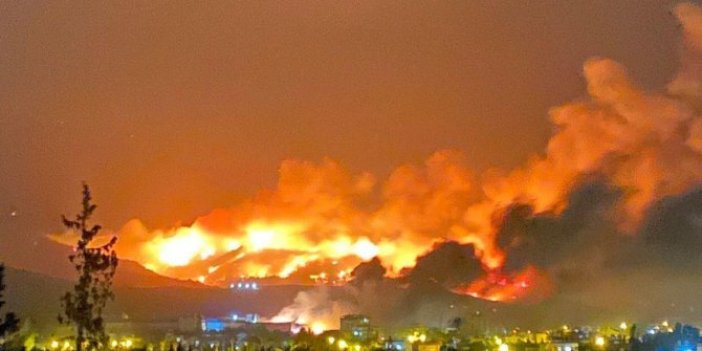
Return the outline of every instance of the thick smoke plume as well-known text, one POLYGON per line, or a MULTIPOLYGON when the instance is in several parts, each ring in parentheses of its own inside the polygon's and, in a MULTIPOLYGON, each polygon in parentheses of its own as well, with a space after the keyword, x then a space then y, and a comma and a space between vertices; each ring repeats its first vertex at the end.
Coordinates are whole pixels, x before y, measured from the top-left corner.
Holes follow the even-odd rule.
MULTIPOLYGON (((407 284, 397 300, 407 302, 408 296, 419 296, 410 309, 395 314, 411 315, 427 308, 450 286, 456 292, 495 301, 539 302, 557 292, 548 301, 539 303, 540 312, 513 309, 514 320, 523 320, 526 314, 538 315, 543 320, 526 322, 536 326, 544 321, 557 322, 569 312, 577 313, 584 323, 632 318, 651 320, 665 317, 695 321, 695 311, 700 309, 692 292, 702 288, 702 282, 692 273, 702 269, 702 263, 695 251, 702 245, 702 193, 699 189, 702 172, 702 65, 702 10, 694 5, 682 4, 675 11, 685 31, 681 71, 662 92, 647 92, 639 88, 620 64, 608 59, 594 58, 585 62, 583 71, 587 84, 588 98, 554 108, 549 113, 557 131, 549 141, 545 154, 535 156, 523 167, 510 171, 493 170, 482 176, 478 200, 468 206, 447 237, 474 246, 476 256, 481 258, 483 270, 447 284, 445 278, 471 266, 453 261, 443 244, 431 252, 441 255, 435 261, 421 260, 403 277, 411 283, 414 276, 429 271, 427 284, 407 284)), ((373 314, 374 309, 357 308, 355 312, 373 314)), ((466 303, 443 299, 436 311, 447 303, 466 303)))
POLYGON ((353 173, 329 158, 318 163, 289 159, 280 166, 278 185, 230 208, 213 210, 190 225, 150 231, 138 220, 129 221, 119 232, 118 252, 125 258, 136 260, 163 274, 185 278, 198 278, 211 284, 224 284, 241 277, 282 278, 289 282, 348 283, 339 297, 325 290, 300 296, 296 304, 281 312, 286 318, 306 321, 327 314, 361 312, 382 316, 375 307, 370 307, 364 296, 379 296, 378 288, 393 292, 383 308, 391 309, 399 302, 416 302, 417 313, 431 309, 423 303, 429 295, 443 294, 440 304, 451 303, 454 292, 492 301, 521 301, 535 303, 555 293, 583 304, 595 287, 610 291, 611 299, 628 300, 629 287, 618 278, 629 275, 634 282, 651 272, 668 272, 668 268, 689 271, 702 268, 699 258, 686 258, 693 246, 700 243, 701 211, 698 187, 702 178, 702 14, 701 8, 685 3, 674 9, 685 36, 680 71, 663 91, 643 91, 620 64, 605 58, 592 58, 582 66, 588 96, 552 109, 548 114, 555 130, 544 153, 533 155, 524 166, 511 170, 494 169, 476 176, 458 151, 444 150, 434 153, 421 165, 408 164, 398 167, 384 181, 366 172, 353 173), (632 266, 651 268, 633 274, 632 266))

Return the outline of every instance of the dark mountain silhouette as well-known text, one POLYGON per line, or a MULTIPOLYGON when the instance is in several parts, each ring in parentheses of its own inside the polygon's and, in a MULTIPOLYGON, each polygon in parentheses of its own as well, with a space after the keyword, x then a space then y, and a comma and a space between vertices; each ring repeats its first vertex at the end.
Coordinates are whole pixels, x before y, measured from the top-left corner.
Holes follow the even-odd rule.
MULTIPOLYGON (((176 320, 180 317, 196 314, 214 317, 228 316, 232 313, 258 313, 263 316, 272 316, 293 301, 298 292, 312 288, 308 286, 288 285, 266 286, 255 292, 238 292, 234 290, 205 286, 196 282, 180 281, 160 276, 143 268, 132 262, 124 261, 128 263, 118 269, 123 269, 119 284, 115 286, 116 300, 108 304, 106 316, 107 321, 118 321, 127 318, 133 321, 153 321, 176 320)), ((14 311, 25 320, 30 320, 38 329, 49 330, 57 325, 56 318, 60 308, 59 297, 73 285, 72 281, 43 274, 10 267, 6 267, 6 293, 8 310, 14 311)))

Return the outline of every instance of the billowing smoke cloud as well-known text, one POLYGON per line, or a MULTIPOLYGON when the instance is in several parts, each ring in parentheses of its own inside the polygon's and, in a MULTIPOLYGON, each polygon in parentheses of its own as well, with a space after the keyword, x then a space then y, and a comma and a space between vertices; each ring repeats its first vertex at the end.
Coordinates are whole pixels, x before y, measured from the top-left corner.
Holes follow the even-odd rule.
POLYGON ((281 164, 278 186, 228 209, 218 209, 197 219, 192 225, 151 231, 136 219, 120 229, 119 253, 164 274, 222 284, 243 276, 284 278, 288 281, 338 283, 357 279, 344 287, 343 300, 330 293, 307 293, 281 314, 291 319, 322 318, 304 308, 336 314, 353 311, 373 314, 375 310, 366 306, 364 295, 380 296, 378 289, 394 290, 385 306, 396 306, 398 301, 413 303, 439 294, 442 306, 456 296, 449 291, 493 301, 527 301, 536 304, 555 291, 580 303, 602 291, 610 292, 608 300, 627 305, 631 288, 622 277, 641 283, 646 281, 647 274, 690 272, 702 267, 689 249, 700 242, 700 196, 696 189, 702 179, 702 9, 685 3, 675 10, 685 32, 681 71, 662 92, 642 91, 621 65, 609 59, 593 58, 583 64, 588 97, 552 109, 549 114, 555 130, 543 154, 534 155, 524 166, 511 170, 494 169, 475 177, 459 152, 444 150, 431 155, 422 165, 400 165, 384 182, 367 173, 353 173, 329 158, 318 163, 290 159, 281 164), (356 265, 376 257, 370 264, 356 265))
POLYGON ((354 313, 361 313, 369 317, 374 323, 384 325, 403 325, 424 323, 443 324, 453 316, 450 306, 455 305, 466 298, 450 293, 449 288, 452 284, 479 276, 481 271, 479 262, 472 255, 472 250, 453 242, 438 244, 435 249, 423 256, 419 257, 415 268, 408 276, 397 278, 386 277, 386 269, 377 258, 360 264, 353 270, 349 282, 342 286, 321 286, 299 293, 294 303, 280 311, 273 319, 277 321, 293 321, 310 325, 320 323, 329 328, 339 328, 339 318, 345 314, 354 313), (446 264, 461 264, 456 270, 446 268, 446 264))
MULTIPOLYGON (((163 230, 150 231, 138 220, 131 221, 119 231, 120 241, 118 249, 123 257, 136 260, 163 274, 192 279, 202 276, 208 283, 223 284, 242 276, 294 278, 308 283, 312 280, 335 282, 344 282, 353 268, 362 261, 378 256, 391 275, 397 275, 402 269, 414 266, 416 258, 448 235, 450 227, 458 221, 471 199, 471 175, 460 153, 453 151, 439 151, 432 155, 423 166, 405 165, 397 168, 381 186, 375 186, 375 178, 367 173, 353 174, 338 163, 327 159, 320 163, 288 160, 281 165, 278 185, 275 190, 261 192, 254 197, 232 208, 215 210, 197 219, 192 225, 163 230)), ((66 237, 54 236, 60 240, 66 237)))
POLYGON ((684 27, 684 47, 681 71, 663 92, 644 92, 629 77, 624 67, 609 59, 594 58, 585 63, 583 72, 587 83, 588 98, 551 109, 550 116, 556 130, 543 156, 534 156, 524 167, 510 171, 493 170, 484 175, 477 197, 472 197, 459 220, 452 224, 448 238, 458 242, 438 246, 404 274, 405 290, 400 298, 420 306, 436 300, 450 285, 457 292, 496 301, 540 301, 557 291, 555 296, 540 305, 539 315, 545 320, 556 321, 569 311, 579 312, 584 321, 629 317, 651 320, 662 317, 689 319, 700 309, 692 292, 702 288, 702 281, 694 274, 702 268, 702 262, 696 252, 702 243, 702 193, 698 188, 702 179, 702 64, 702 10, 694 5, 682 4, 674 11, 684 27), (474 270, 476 262, 459 254, 473 252, 482 262, 482 269, 474 270), (465 245, 457 255, 453 248, 465 245))

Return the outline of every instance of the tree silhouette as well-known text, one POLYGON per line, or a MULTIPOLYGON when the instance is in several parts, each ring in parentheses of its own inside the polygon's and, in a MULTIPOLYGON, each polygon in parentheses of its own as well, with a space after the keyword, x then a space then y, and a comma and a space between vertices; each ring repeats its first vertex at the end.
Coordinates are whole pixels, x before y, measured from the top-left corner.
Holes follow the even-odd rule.
MULTIPOLYGON (((0 340, 4 339, 6 335, 17 331, 18 327, 19 321, 15 314, 11 312, 6 313, 4 318, 0 318, 0 340)), ((3 264, 0 264, 0 310, 6 302, 3 299, 3 292, 5 288, 4 281, 4 270, 5 268, 3 264)), ((0 344, 2 344, 1 340, 0 344)))
POLYGON ((91 349, 100 348, 105 345, 107 341, 102 314, 108 300, 115 298, 112 289, 112 281, 117 267, 118 261, 114 248, 117 238, 112 236, 107 243, 100 245, 94 242, 102 226, 97 225, 89 225, 88 222, 96 209, 96 205, 92 203, 91 193, 88 185, 83 183, 82 211, 71 221, 66 216, 62 216, 63 226, 72 231, 77 232, 80 236, 74 248, 74 253, 69 256, 69 260, 79 274, 78 281, 74 286, 73 291, 69 291, 61 298, 63 314, 58 316, 59 322, 74 325, 76 334, 76 351, 82 351, 85 343, 91 349))

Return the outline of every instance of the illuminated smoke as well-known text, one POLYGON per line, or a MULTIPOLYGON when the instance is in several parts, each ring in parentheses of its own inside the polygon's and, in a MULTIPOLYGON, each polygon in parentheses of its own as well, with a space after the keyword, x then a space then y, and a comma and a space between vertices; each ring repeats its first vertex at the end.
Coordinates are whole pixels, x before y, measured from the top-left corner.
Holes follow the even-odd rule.
POLYGON ((132 220, 119 231, 120 240, 118 249, 122 257, 135 260, 156 271, 171 276, 193 279, 204 276, 207 283, 220 284, 242 277, 280 277, 306 282, 318 281, 344 283, 353 268, 361 262, 379 257, 391 275, 399 275, 402 269, 414 266, 416 257, 424 253, 448 234, 450 226, 460 219, 463 210, 470 202, 471 176, 461 155, 453 151, 440 151, 431 156, 422 167, 407 165, 397 168, 382 185, 376 186, 374 177, 367 173, 353 174, 334 161, 327 159, 320 163, 292 160, 282 162, 278 186, 274 190, 261 192, 254 197, 232 208, 216 210, 195 220, 192 225, 163 230, 150 231, 138 220, 132 220))
MULTIPOLYGON (((511 170, 492 169, 476 177, 458 151, 444 150, 434 153, 421 165, 410 164, 397 167, 384 182, 365 172, 353 173, 331 158, 318 163, 288 159, 280 165, 278 185, 230 208, 218 209, 196 219, 192 225, 151 231, 138 220, 129 221, 120 231, 117 250, 122 257, 134 260, 161 274, 223 285, 240 277, 279 278, 291 282, 340 284, 348 281, 353 267, 376 256, 390 277, 408 276, 420 257, 439 244, 449 241, 459 243, 480 262, 483 273, 477 277, 453 286, 454 291, 490 300, 509 301, 542 297, 552 290, 547 273, 534 266, 526 266, 514 271, 503 268, 509 251, 499 245, 499 227, 505 215, 517 204, 528 205, 534 215, 562 213, 569 205, 569 196, 575 188, 592 177, 597 177, 621 192, 620 200, 611 209, 620 233, 634 233, 652 205, 661 198, 681 194, 698 184, 702 177, 702 64, 702 11, 694 5, 682 4, 675 9, 683 26, 685 47, 682 58, 683 67, 664 92, 644 92, 629 76, 624 67, 610 59, 594 58, 585 62, 583 69, 589 97, 551 109, 549 116, 555 130, 544 153, 533 155, 524 166, 511 170)), ((54 235, 55 240, 66 241, 66 236, 54 235)), ((301 296, 300 304, 310 303, 301 296)))
POLYGON ((326 286, 321 288, 298 293, 294 301, 291 305, 286 307, 270 320, 271 322, 282 323, 292 322, 308 326, 312 329, 316 327, 324 330, 329 329, 339 329, 339 321, 342 316, 353 312, 355 308, 342 300, 338 300, 332 299, 330 291, 326 286))

